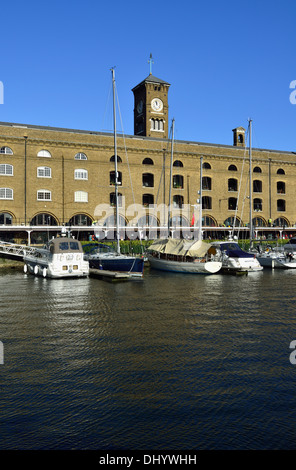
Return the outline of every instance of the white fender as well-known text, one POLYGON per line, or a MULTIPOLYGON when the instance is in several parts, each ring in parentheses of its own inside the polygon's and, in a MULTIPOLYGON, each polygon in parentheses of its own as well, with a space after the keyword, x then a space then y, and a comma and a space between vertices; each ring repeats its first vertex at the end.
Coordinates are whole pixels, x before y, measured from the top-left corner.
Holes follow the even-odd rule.
POLYGON ((44 267, 42 273, 44 278, 45 276, 46 278, 47 273, 47 269, 45 268, 44 267))
POLYGON ((27 273, 28 269, 26 263, 24 266, 24 273, 27 273))
POLYGON ((38 272, 38 267, 36 264, 34 267, 34 272, 37 276, 38 272))

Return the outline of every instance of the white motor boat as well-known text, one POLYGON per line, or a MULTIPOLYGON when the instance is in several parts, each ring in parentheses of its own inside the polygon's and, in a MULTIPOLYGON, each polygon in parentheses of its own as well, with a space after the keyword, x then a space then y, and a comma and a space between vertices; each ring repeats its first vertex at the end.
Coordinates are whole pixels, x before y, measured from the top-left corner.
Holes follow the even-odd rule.
POLYGON ((24 262, 24 272, 45 277, 53 278, 82 277, 88 276, 89 272, 89 262, 85 260, 81 242, 70 237, 62 237, 64 236, 51 239, 43 248, 37 248, 29 253, 24 252, 23 260, 24 262))
POLYGON ((244 272, 251 272, 262 271, 263 267, 259 262, 255 254, 249 253, 244 251, 240 247, 237 242, 231 241, 223 241, 221 242, 216 242, 212 243, 213 246, 219 248, 222 254, 222 271, 227 273, 244 272))
POLYGON ((292 252, 287 251, 283 252, 276 251, 270 250, 265 251, 257 254, 257 258, 260 263, 263 267, 271 268, 286 269, 296 269, 296 260, 292 252))

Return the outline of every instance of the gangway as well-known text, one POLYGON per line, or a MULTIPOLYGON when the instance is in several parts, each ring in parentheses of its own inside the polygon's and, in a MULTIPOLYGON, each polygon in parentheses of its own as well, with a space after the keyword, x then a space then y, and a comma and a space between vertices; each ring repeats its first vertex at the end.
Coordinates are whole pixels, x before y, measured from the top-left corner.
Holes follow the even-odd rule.
POLYGON ((7 258, 15 260, 22 260, 25 253, 28 254, 32 254, 37 250, 33 247, 32 247, 25 245, 10 243, 8 242, 0 241, 0 257, 7 258))

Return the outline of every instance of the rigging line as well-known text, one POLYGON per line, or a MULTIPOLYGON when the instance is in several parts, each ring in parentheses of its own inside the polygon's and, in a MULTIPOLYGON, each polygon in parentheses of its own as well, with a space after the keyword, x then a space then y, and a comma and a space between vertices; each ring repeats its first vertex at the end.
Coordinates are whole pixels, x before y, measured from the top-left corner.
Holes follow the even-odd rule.
POLYGON ((103 117, 102 126, 102 131, 104 128, 104 124, 106 120, 107 110, 109 109, 109 105, 110 99, 112 92, 112 83, 111 81, 108 94, 106 102, 105 109, 103 117))
POLYGON ((132 196, 134 204, 135 204, 135 198, 132 181, 131 175, 130 168, 127 151, 126 146, 125 134, 124 133, 122 118, 120 108, 118 96, 117 92, 117 88, 115 86, 117 104, 118 108, 118 112, 119 114, 122 132, 122 136, 124 144, 126 160, 127 162, 128 169, 130 181, 132 193, 132 196))
MULTIPOLYGON (((158 203, 158 199, 161 186, 162 180, 165 174, 165 160, 163 160, 162 173, 161 171, 160 179, 158 187, 158 189, 156 197, 156 203, 153 214, 152 214, 155 218, 155 211, 158 203)), ((169 138, 167 142, 167 145, 165 150, 165 154, 168 152, 170 144, 172 132, 172 128, 170 128, 169 138)))
MULTIPOLYGON (((136 204, 135 202, 135 198, 132 181, 129 162, 126 146, 126 143, 123 125, 121 113, 120 108, 118 95, 116 85, 115 87, 115 92, 118 109, 120 120, 122 132, 122 136, 124 144, 125 151, 125 155, 127 163, 130 181, 131 188, 132 192, 132 197, 134 205, 136 204)), ((139 240, 140 240, 140 244, 142 247, 142 240, 140 235, 139 240)), ((135 261, 135 259, 133 265, 131 269, 133 268, 135 261)), ((114 157, 117 158, 117 156, 114 157)))
MULTIPOLYGON (((158 198, 161 186, 162 179, 164 175, 165 169, 165 162, 163 162, 162 170, 159 183, 158 188, 156 199, 156 205, 158 202, 158 198)), ((168 143, 167 141, 167 146, 165 150, 166 154, 167 153, 169 148, 170 142, 170 138, 172 130, 170 128, 170 133, 168 143)))

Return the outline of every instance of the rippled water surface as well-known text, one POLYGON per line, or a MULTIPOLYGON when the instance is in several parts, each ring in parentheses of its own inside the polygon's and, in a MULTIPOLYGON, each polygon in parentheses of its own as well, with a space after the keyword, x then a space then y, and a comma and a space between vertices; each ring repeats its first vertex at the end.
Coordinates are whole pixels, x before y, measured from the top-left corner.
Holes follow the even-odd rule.
POLYGON ((129 450, 160 449, 294 449, 296 440, 296 366, 290 363, 290 342, 296 338, 295 290, 296 273, 288 271, 267 271, 237 277, 218 275, 209 276, 168 274, 146 270, 144 281, 125 283, 109 283, 96 279, 50 280, 12 271, 0 271, 1 312, 0 319, 0 339, 4 346, 4 364, 0 365, 1 449, 125 449, 129 450))

